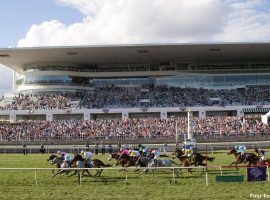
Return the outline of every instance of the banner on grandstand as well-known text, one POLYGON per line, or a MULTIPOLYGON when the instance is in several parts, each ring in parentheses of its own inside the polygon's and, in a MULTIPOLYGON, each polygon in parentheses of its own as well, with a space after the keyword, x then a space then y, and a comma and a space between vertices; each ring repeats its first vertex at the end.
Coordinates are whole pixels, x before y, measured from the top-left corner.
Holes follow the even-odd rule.
POLYGON ((148 108, 146 107, 142 107, 140 108, 142 112, 147 112, 148 110, 148 108))
POLYGON ((30 111, 29 109, 27 113, 30 115, 33 114, 34 111, 31 109, 30 111))
POLYGON ((247 170, 247 181, 266 181, 266 167, 264 166, 256 166, 254 167, 248 167, 247 170))
POLYGON ((185 107, 179 107, 179 110, 183 112, 186 111, 187 108, 185 107))
POLYGON ((263 108, 263 103, 258 103, 256 106, 256 108, 263 108))
POLYGON ((224 100, 220 100, 219 103, 220 108, 221 107, 225 107, 225 101, 224 100))
POLYGON ((102 108, 102 110, 104 113, 108 113, 110 109, 106 107, 107 108, 102 108))

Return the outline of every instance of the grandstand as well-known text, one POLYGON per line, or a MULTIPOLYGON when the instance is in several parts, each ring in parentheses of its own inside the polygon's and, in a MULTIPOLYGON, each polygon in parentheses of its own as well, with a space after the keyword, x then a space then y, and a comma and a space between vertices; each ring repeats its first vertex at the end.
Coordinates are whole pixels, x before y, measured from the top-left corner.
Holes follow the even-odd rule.
POLYGON ((101 46, 55 47, 0 49, 0 63, 8 67, 14 71, 14 96, 6 95, 0 99, 0 121, 10 121, 11 125, 0 125, 0 141, 27 140, 47 140, 48 138, 58 140, 62 137, 73 139, 111 138, 115 136, 119 139, 146 138, 151 139, 160 137, 173 140, 175 136, 176 129, 182 131, 182 135, 186 133, 186 126, 184 118, 187 110, 192 110, 197 124, 206 124, 207 127, 195 128, 197 136, 204 140, 209 133, 212 138, 227 138, 246 135, 253 136, 270 134, 269 126, 260 122, 260 115, 267 113, 270 108, 270 43, 226 43, 222 44, 168 44, 101 46), (15 81, 15 72, 21 75, 19 79, 15 81), (32 130, 28 127, 39 127, 39 130, 32 130), (54 133, 60 131, 64 134, 58 136, 54 133), (228 124, 234 128, 225 127, 224 122, 228 124), (213 126, 217 122, 222 125, 213 126))

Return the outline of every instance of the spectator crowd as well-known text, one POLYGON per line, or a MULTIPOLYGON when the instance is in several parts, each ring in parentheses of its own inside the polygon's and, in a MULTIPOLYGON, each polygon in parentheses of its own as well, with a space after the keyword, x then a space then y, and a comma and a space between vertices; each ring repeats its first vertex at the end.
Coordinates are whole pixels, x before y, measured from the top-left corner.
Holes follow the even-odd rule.
MULTIPOLYGON (((101 87, 97 87, 93 90, 80 94, 79 103, 75 106, 78 108, 98 109, 111 108, 122 108, 145 107, 176 107, 199 106, 211 106, 216 105, 216 106, 239 105, 255 105, 270 104, 270 87, 250 87, 239 89, 208 89, 186 88, 167 86, 151 86, 151 85, 146 88, 130 87, 117 87, 113 86, 101 87)), ((0 110, 21 110, 44 109, 67 109, 71 107, 71 99, 78 96, 78 94, 63 95, 59 94, 36 94, 34 95, 21 95, 14 97, 11 103, 0 107, 0 110)))
MULTIPOLYGON (((21 121, 10 124, 0 124, 0 141, 23 141, 27 140, 31 141, 48 140, 94 140, 98 138, 109 140, 113 138, 118 139, 137 139, 146 138, 150 139, 167 138, 175 138, 176 130, 180 138, 183 137, 187 132, 188 126, 186 117, 182 118, 170 118, 166 119, 154 118, 134 119, 112 120, 90 120, 86 121, 82 120, 72 121, 28 121, 21 121)), ((258 120, 252 119, 246 119, 238 117, 216 117, 196 118, 193 119, 193 129, 195 137, 205 138, 214 137, 244 137, 260 135, 270 135, 270 127, 262 123, 258 120)))

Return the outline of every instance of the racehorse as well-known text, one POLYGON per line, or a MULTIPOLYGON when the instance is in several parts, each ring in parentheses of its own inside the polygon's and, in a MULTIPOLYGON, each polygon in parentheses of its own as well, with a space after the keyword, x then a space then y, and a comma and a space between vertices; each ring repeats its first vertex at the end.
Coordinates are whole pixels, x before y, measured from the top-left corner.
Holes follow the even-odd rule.
MULTIPOLYGON (((47 160, 47 161, 51 161, 51 164, 54 165, 55 163, 56 167, 57 168, 61 168, 61 164, 63 163, 64 159, 63 158, 58 156, 54 154, 50 155, 48 159, 47 160)), ((52 170, 52 174, 54 174, 54 170, 52 170)), ((58 171, 60 171, 59 169, 58 171)))
MULTIPOLYGON (((76 168, 85 168, 85 164, 83 160, 74 160, 73 158, 72 162, 72 166, 76 168)), ((81 182, 81 170, 79 169, 74 171, 78 174, 78 183, 80 186, 81 182)), ((89 174, 90 175, 89 171, 87 170, 83 170, 82 174, 82 176, 84 172, 87 171, 89 174)))
POLYGON ((136 157, 132 157, 127 155, 123 156, 121 156, 117 153, 114 153, 110 154, 108 159, 109 161, 113 159, 116 159, 117 161, 117 163, 112 167, 114 167, 120 164, 123 167, 135 166, 135 164, 137 160, 137 158, 136 157))
POLYGON ((208 157, 204 156, 199 153, 195 153, 193 156, 192 160, 194 165, 197 166, 205 166, 207 165, 202 162, 207 159, 208 161, 212 161, 216 158, 212 157, 208 157))
MULTIPOLYGON (((101 160, 97 159, 93 159, 92 162, 93 163, 89 166, 88 162, 87 164, 86 162, 85 164, 87 168, 92 168, 90 167, 94 168, 110 167, 112 165, 108 164, 104 164, 101 160)), ((101 176, 101 174, 103 171, 103 169, 99 170, 97 170, 96 174, 93 176, 101 176)))
MULTIPOLYGON (((199 153, 195 153, 191 159, 190 161, 189 157, 184 155, 183 151, 181 151, 178 147, 173 154, 173 158, 178 158, 180 162, 180 166, 186 167, 190 167, 191 165, 198 166, 205 166, 207 165, 202 162, 207 159, 207 160, 212 161, 216 158, 212 157, 208 157, 204 156, 199 153)), ((188 169, 189 172, 192 173, 192 169, 188 169)))
MULTIPOLYGON (((181 166, 186 167, 190 167, 192 165, 189 161, 189 158, 186 156, 184 154, 181 150, 177 149, 176 150, 172 155, 172 157, 173 159, 178 158, 180 162, 180 166, 179 164, 180 168, 181 166)), ((192 173, 192 169, 188 169, 188 172, 192 173)))
MULTIPOLYGON (((150 168, 161 167, 172 167, 173 164, 177 165, 178 164, 171 160, 157 160, 155 164, 154 159, 144 156, 140 156, 137 160, 135 164, 135 166, 145 167, 143 168, 145 168, 141 174, 140 175, 144 172, 145 172, 145 175, 149 170, 153 173, 152 169, 150 168)), ((176 175, 179 176, 178 174, 179 174, 177 170, 175 170, 176 175)))
MULTIPOLYGON (((92 163, 87 163, 85 159, 79 154, 77 154, 77 156, 76 154, 71 162, 73 165, 74 167, 74 163, 76 163, 78 161, 82 161, 84 165, 82 168, 97 168, 108 167, 111 165, 107 164, 109 165, 104 164, 101 160, 97 159, 94 159, 90 162, 92 163)), ((100 176, 103 170, 103 169, 99 170, 96 170, 96 174, 93 176, 100 176)), ((86 171, 90 177, 91 175, 89 171, 85 169, 86 170, 83 170, 82 174, 83 176, 86 171)))
MULTIPOLYGON (((56 164, 57 168, 60 168, 57 173, 56 173, 52 176, 52 180, 56 175, 60 175, 64 173, 67 174, 71 171, 70 169, 70 165, 67 161, 63 161, 60 157, 56 157, 52 160, 52 164, 56 164), (58 167, 59 166, 61 167, 58 167)), ((54 174, 54 171, 53 172, 54 174)))
POLYGON ((229 155, 233 154, 236 160, 230 164, 232 165, 234 164, 237 170, 237 164, 245 163, 248 162, 249 167, 252 163, 252 165, 257 165, 257 164, 259 160, 259 158, 253 153, 244 153, 242 156, 241 153, 237 153, 237 151, 234 147, 233 150, 232 148, 228 154, 229 155))

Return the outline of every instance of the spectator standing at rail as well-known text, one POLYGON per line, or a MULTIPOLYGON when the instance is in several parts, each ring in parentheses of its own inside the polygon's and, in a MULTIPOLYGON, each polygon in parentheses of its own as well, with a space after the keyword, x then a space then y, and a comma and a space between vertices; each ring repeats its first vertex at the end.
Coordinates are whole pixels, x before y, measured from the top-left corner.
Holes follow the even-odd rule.
POLYGON ((87 140, 87 144, 86 142, 85 147, 86 151, 90 151, 90 146, 87 140))
POLYGON ((110 143, 109 142, 108 149, 110 156, 113 152, 112 144, 110 143))
POLYGON ((45 148, 43 144, 41 144, 40 151, 41 154, 43 155, 45 152, 45 148))
POLYGON ((117 144, 118 150, 117 148, 117 152, 119 152, 121 148, 121 145, 119 141, 117 144))
POLYGON ((166 156, 167 150, 167 144, 166 141, 163 145, 163 151, 166 156))
POLYGON ((78 152, 77 144, 76 146, 74 143, 73 148, 73 153, 77 154, 78 152))
POLYGON ((105 145, 103 141, 102 140, 101 147, 101 151, 102 155, 105 155, 105 145))
POLYGON ((98 155, 98 144, 96 142, 94 148, 95 155, 98 155))
POLYGON ((26 155, 27 155, 27 147, 25 143, 23 143, 23 154, 26 155))

